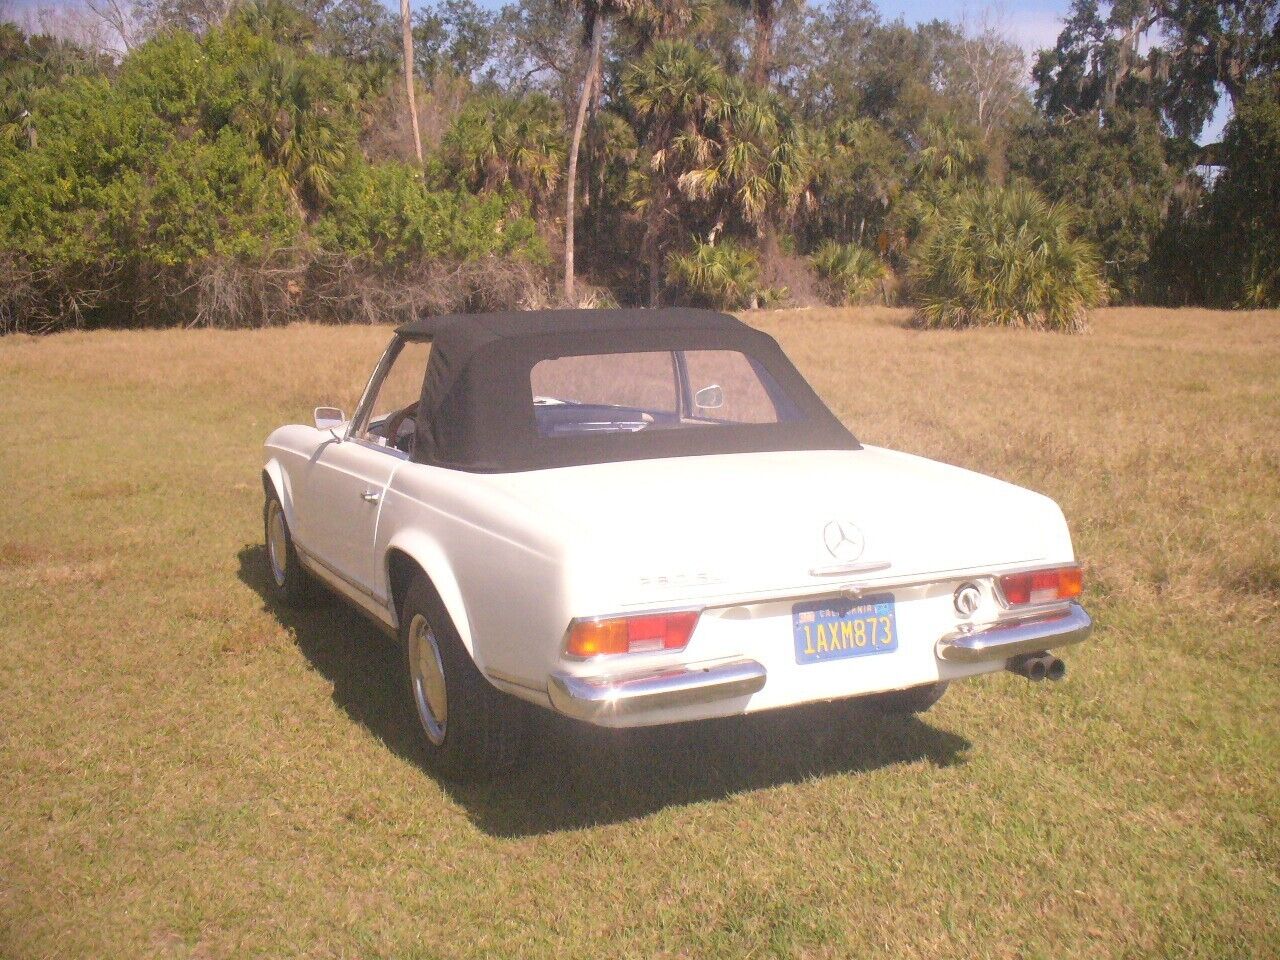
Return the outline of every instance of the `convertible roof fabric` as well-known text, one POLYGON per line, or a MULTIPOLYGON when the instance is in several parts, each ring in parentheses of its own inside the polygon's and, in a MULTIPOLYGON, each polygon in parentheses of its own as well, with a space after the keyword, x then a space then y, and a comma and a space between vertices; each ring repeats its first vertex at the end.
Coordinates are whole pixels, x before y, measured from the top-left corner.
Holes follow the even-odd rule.
POLYGON ((556 310, 426 317, 400 327, 396 336, 406 340, 432 343, 417 420, 413 460, 475 472, 509 472, 624 460, 760 451, 859 448, 858 442, 828 409, 769 336, 714 310, 676 309, 556 310), (794 418, 779 423, 718 425, 714 428, 591 433, 551 437, 539 435, 529 376, 536 362, 554 357, 628 352, 732 349, 742 353, 769 372, 789 403, 794 418))

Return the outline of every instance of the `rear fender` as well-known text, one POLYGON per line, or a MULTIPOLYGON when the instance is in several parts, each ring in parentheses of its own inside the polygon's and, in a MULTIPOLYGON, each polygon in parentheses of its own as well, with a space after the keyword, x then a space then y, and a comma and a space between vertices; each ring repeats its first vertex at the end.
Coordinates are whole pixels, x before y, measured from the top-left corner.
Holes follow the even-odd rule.
POLYGON ((398 598, 394 593, 390 567, 393 554, 398 552, 405 555, 417 565, 427 576, 449 615, 460 638, 475 663, 483 670, 483 664, 477 656, 470 623, 462 591, 446 554, 438 543, 422 531, 402 530, 396 534, 388 544, 384 555, 383 570, 387 595, 393 599, 392 607, 398 630, 399 622, 398 598))

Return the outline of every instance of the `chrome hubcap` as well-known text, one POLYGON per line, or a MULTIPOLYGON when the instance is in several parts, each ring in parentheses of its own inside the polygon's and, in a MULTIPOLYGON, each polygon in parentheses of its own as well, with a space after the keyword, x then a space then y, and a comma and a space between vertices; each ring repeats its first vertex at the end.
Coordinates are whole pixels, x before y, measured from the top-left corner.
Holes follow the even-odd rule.
POLYGON ((267 528, 267 545, 268 557, 272 575, 278 587, 283 587, 285 582, 287 558, 287 535, 282 510, 278 502, 273 500, 269 508, 267 528))
POLYGON ((408 638, 408 649, 413 694, 422 725, 430 741, 437 746, 444 742, 447 720, 447 695, 444 669, 437 638, 423 614, 416 614, 410 624, 408 638))

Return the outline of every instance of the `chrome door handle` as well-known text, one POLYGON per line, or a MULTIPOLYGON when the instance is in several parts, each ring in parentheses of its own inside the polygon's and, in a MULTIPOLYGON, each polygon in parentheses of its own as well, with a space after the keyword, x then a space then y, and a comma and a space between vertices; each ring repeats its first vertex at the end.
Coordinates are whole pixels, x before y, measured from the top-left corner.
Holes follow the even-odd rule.
POLYGON ((369 503, 375 503, 379 501, 380 497, 379 493, 367 490, 361 494, 361 499, 369 503))

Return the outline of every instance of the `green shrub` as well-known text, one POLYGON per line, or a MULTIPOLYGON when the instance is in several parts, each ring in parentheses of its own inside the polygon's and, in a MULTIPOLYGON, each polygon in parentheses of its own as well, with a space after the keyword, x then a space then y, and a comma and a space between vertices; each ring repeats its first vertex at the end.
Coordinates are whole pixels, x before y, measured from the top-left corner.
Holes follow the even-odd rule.
POLYGON ((705 305, 729 309, 757 305, 762 292, 759 260, 756 252, 730 239, 715 244, 696 241, 693 250, 687 254, 675 253, 669 255, 667 263, 669 278, 674 281, 695 301, 705 305))
POLYGON ((828 240, 821 245, 811 258, 814 268, 822 282, 824 294, 832 304, 844 304, 856 302, 865 298, 874 291, 885 275, 884 265, 871 251, 852 243, 844 243, 828 240))
POLYGON ((211 135, 200 129, 177 129, 159 119, 149 107, 101 79, 75 80, 44 91, 35 103, 40 130, 39 146, 29 150, 0 142, 0 248, 20 257, 49 293, 43 314, 32 323, 41 327, 85 322, 85 312, 110 302, 117 317, 136 313, 144 300, 154 312, 165 298, 157 272, 190 266, 206 258, 258 259, 296 242, 303 228, 302 218, 286 187, 280 184, 251 142, 230 126, 211 135))
POLYGON ((1158 120, 1145 112, 1112 111, 1102 124, 1091 117, 1075 117, 1065 121, 1036 120, 1020 129, 1009 148, 1010 169, 1017 175, 1024 176, 1049 200, 1068 204, 1077 213, 1077 234, 1095 244, 1102 258, 1107 278, 1119 298, 1130 303, 1148 299, 1161 290, 1153 275, 1152 262, 1178 181, 1178 170, 1169 160, 1158 120))
POLYGON ((1094 248, 1074 235, 1072 218, 1066 207, 1050 204, 1028 186, 980 188, 962 192, 940 209, 928 225, 911 258, 909 280, 918 322, 929 327, 956 327, 992 325, 1078 332, 1087 327, 1087 310, 1106 301, 1107 289, 1094 248))
POLYGON ((315 225, 314 234, 322 249, 381 264, 391 264, 425 257, 458 260, 476 259, 495 254, 513 255, 538 262, 546 257, 533 221, 524 213, 527 202, 511 191, 475 196, 464 191, 429 189, 417 167, 398 163, 371 164, 360 159, 347 167, 335 180, 326 212, 315 225))

